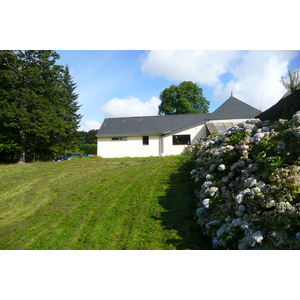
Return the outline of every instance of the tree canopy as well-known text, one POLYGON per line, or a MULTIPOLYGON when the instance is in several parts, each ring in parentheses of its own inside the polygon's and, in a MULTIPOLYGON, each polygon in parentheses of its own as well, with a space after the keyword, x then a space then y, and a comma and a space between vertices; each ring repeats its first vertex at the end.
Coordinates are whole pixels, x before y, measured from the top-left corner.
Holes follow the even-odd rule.
POLYGON ((172 85, 168 88, 161 92, 160 96, 161 103, 159 106, 159 115, 185 114, 200 113, 207 113, 209 109, 210 102, 204 97, 202 89, 197 84, 190 81, 185 81, 177 85, 172 85))
POLYGON ((84 155, 87 154, 96 154, 97 152, 97 139, 96 135, 98 131, 99 130, 93 129, 87 132, 83 131, 78 131, 78 146, 81 153, 82 151, 84 155))
POLYGON ((50 159, 73 147, 76 142, 76 134, 81 116, 77 112, 80 107, 77 102, 78 94, 74 93, 76 86, 69 72, 70 68, 55 64, 60 56, 54 51, 49 50, 45 51, 8 51, 0 50, 0 161, 12 161, 16 160, 25 161, 29 161, 37 159, 46 160, 50 159))

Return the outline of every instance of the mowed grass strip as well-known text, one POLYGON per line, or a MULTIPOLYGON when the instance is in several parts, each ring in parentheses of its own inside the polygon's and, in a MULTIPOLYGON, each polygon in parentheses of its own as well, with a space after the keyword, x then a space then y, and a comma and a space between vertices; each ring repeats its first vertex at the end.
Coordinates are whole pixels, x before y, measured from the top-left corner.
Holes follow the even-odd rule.
POLYGON ((103 249, 107 250, 126 249, 208 249, 207 245, 202 240, 197 230, 191 234, 191 222, 196 222, 190 218, 190 202, 186 182, 181 170, 187 159, 181 156, 165 157, 106 159, 98 158, 78 159, 69 161, 0 166, 0 249, 103 249))

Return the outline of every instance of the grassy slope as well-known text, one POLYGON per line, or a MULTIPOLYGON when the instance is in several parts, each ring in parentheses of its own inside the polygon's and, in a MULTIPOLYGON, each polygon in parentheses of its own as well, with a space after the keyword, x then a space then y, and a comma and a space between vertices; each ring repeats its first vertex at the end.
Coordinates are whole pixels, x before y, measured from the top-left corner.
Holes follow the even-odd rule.
POLYGON ((188 190, 188 168, 184 169, 185 160, 182 156, 165 157, 109 159, 90 158, 59 162, 39 163, 20 165, 0 165, 0 249, 105 249, 109 250, 118 249, 209 249, 210 247, 202 237, 199 228, 195 227, 196 222, 193 216, 194 212, 191 208, 188 190))

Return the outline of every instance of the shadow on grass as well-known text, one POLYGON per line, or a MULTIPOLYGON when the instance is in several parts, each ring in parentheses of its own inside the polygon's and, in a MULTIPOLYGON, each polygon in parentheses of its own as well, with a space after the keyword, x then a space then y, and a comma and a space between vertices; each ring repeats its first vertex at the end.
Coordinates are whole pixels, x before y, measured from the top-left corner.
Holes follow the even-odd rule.
POLYGON ((169 186, 165 196, 159 198, 159 204, 167 210, 161 213, 158 219, 160 219, 166 230, 176 230, 181 239, 168 240, 167 243, 174 246, 178 250, 213 250, 211 240, 202 234, 200 227, 197 223, 197 219, 195 213, 198 207, 197 204, 197 200, 194 194, 194 184, 190 177, 190 172, 193 168, 193 161, 188 157, 182 157, 182 162, 176 173, 172 174, 168 183, 169 186))

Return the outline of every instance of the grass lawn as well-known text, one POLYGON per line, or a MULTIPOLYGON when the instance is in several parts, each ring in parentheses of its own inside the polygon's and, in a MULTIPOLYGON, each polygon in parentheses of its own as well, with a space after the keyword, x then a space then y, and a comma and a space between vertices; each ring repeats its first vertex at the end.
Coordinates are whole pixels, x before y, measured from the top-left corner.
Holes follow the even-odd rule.
POLYGON ((196 222, 195 215, 196 205, 192 199, 190 185, 188 162, 185 156, 171 156, 168 157, 132 158, 112 159, 94 158, 74 159, 70 161, 5 165, 0 165, 0 249, 87 249, 91 250, 138 249, 211 249, 210 242, 203 238, 196 222))

